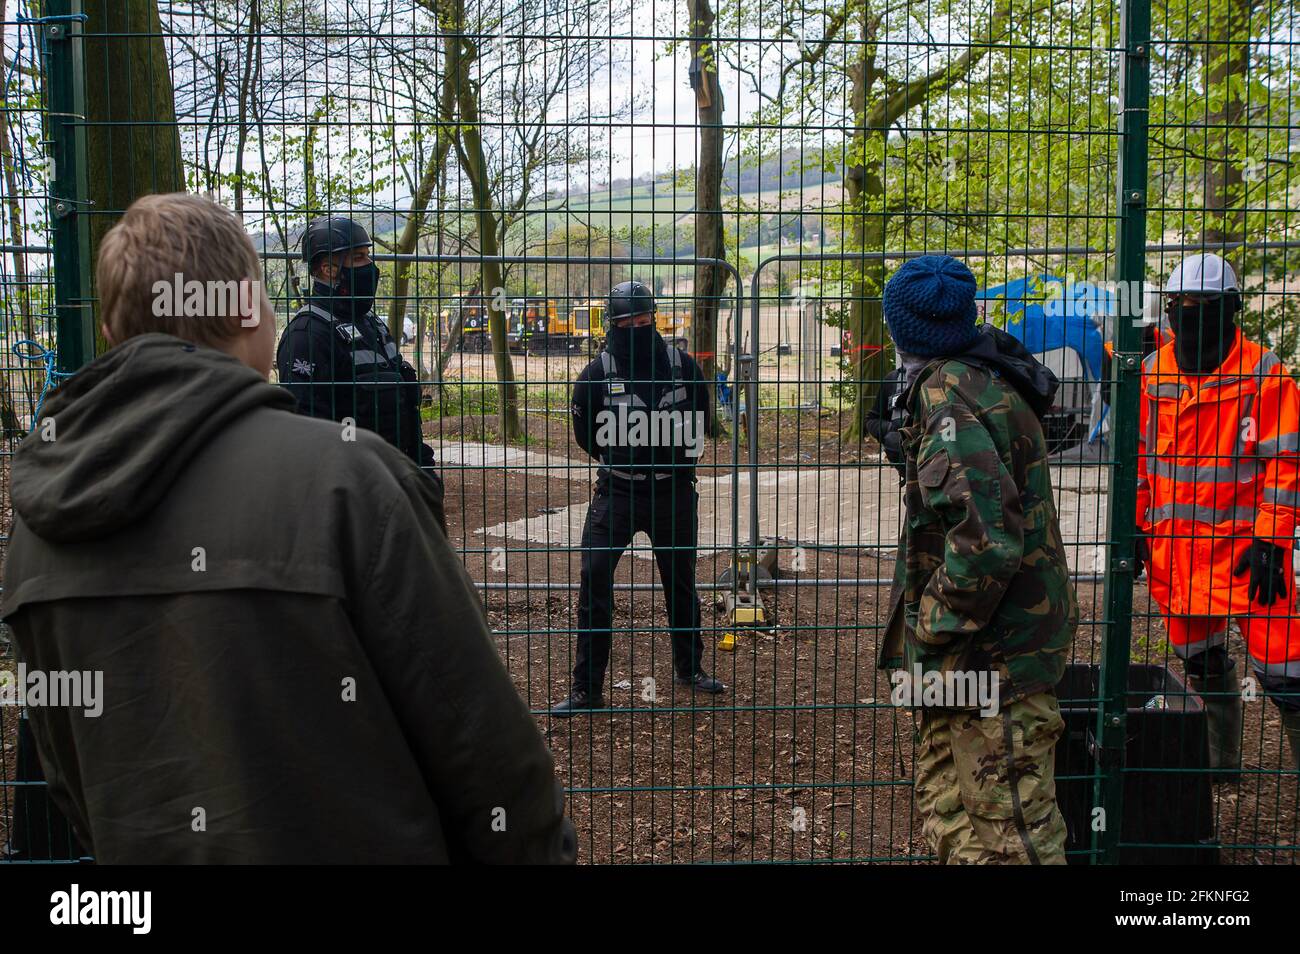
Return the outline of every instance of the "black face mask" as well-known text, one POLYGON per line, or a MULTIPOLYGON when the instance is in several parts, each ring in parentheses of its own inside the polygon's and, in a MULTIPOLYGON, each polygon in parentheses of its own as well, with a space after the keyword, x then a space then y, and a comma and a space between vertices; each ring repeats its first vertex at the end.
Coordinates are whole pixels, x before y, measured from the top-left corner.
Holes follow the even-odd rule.
POLYGON ((644 375, 655 367, 656 356, 662 349, 662 341, 653 323, 630 328, 611 325, 608 334, 609 351, 618 359, 628 362, 636 374, 644 375))
POLYGON ((1233 317, 1234 311, 1223 298, 1190 305, 1169 304, 1167 312, 1175 337, 1174 350, 1177 365, 1183 373, 1208 374, 1221 366, 1235 342, 1237 331, 1233 317))
POLYGON ((377 265, 372 262, 364 265, 340 268, 335 285, 331 288, 327 285, 327 295, 343 307, 349 308, 353 316, 359 316, 368 313, 373 307, 380 277, 377 265))

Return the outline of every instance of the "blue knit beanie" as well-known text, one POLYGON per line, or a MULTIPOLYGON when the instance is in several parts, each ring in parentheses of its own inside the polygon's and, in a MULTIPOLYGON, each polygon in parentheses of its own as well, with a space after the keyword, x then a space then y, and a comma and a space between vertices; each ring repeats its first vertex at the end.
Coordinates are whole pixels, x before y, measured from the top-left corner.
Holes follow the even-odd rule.
POLYGON ((883 295, 884 317, 898 351, 922 357, 937 357, 961 352, 977 337, 976 280, 966 265, 951 256, 926 255, 909 260, 899 268, 886 284, 883 295))

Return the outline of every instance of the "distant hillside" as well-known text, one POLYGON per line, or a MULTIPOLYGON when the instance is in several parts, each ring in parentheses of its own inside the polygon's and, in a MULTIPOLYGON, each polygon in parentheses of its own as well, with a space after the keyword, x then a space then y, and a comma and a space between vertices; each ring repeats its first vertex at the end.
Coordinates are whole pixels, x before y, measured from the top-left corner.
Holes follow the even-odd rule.
MULTIPOLYGON (((804 189, 825 183, 838 182, 842 179, 838 166, 829 171, 825 170, 824 153, 820 150, 805 150, 791 148, 760 160, 756 157, 738 157, 725 164, 723 172, 723 194, 745 194, 783 189, 804 189)), ((656 194, 682 197, 690 194, 690 189, 673 189, 674 184, 692 182, 695 167, 691 166, 679 170, 654 174, 647 173, 634 179, 617 179, 588 193, 552 194, 551 199, 568 198, 570 205, 585 205, 587 200, 598 202, 634 195, 656 194)))
MULTIPOLYGON (((381 211, 372 213, 364 210, 337 209, 337 214, 350 216, 363 224, 371 235, 383 238, 392 238, 405 225, 405 215, 399 212, 381 211)), ((253 234, 251 237, 256 248, 262 252, 281 251, 279 237, 268 225, 266 232, 262 234, 253 234)), ((288 248, 294 252, 299 251, 302 233, 305 228, 305 223, 301 223, 287 233, 288 248)))
MULTIPOLYGON (((669 240, 684 255, 693 247, 694 190, 692 166, 681 170, 612 181, 608 186, 582 193, 552 193, 537 202, 517 224, 506 244, 515 247, 525 230, 532 236, 545 235, 562 223, 583 219, 616 235, 638 228, 663 228, 669 236, 680 229, 686 233, 669 240), (549 212, 562 206, 568 214, 555 216, 549 212)), ((739 157, 724 165, 723 198, 742 196, 749 205, 780 216, 745 228, 754 234, 741 237, 741 245, 766 241, 768 229, 780 232, 790 241, 806 240, 805 229, 816 221, 803 217, 807 210, 840 202, 842 177, 837 169, 825 172, 822 151, 791 148, 765 158, 739 157)), ((405 225, 405 214, 391 211, 367 212, 358 210, 351 213, 377 238, 392 240, 405 225)), ((269 231, 251 236, 259 252, 281 251, 277 234, 269 231)), ((300 224, 286 235, 289 250, 297 251, 304 226, 300 224)))

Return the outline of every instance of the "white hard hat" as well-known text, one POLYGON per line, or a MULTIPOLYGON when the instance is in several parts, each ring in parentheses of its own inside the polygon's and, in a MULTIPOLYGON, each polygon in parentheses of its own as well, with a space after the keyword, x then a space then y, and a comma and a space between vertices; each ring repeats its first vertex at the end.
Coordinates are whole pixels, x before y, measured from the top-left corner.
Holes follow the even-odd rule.
POLYGON ((1219 255, 1212 253, 1199 253, 1187 257, 1174 268, 1163 290, 1165 294, 1181 293, 1219 295, 1229 291, 1241 291, 1236 276, 1230 265, 1219 255))

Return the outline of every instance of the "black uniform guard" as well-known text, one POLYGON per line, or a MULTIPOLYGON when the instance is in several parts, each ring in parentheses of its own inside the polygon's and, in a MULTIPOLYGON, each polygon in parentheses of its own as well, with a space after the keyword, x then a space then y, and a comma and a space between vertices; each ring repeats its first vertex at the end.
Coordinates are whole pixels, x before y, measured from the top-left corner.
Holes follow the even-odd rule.
MULTIPOLYGON (((425 469, 435 465, 433 450, 423 443, 419 412, 420 399, 417 372, 402 357, 385 324, 372 312, 380 274, 373 262, 340 268, 334 286, 322 281, 315 271, 322 256, 371 246, 366 229, 346 217, 333 216, 314 219, 303 233, 302 256, 312 274, 312 294, 288 325, 280 341, 276 361, 280 382, 297 398, 299 413, 334 421, 350 418, 359 426, 378 433, 425 469)), ((441 486, 437 472, 425 470, 441 486)))
POLYGON ((905 369, 897 368, 888 373, 883 380, 874 404, 867 412, 865 426, 867 433, 879 442, 887 459, 905 476, 905 460, 901 440, 901 429, 906 423, 907 414, 901 400, 905 390, 905 369))
POLYGON ((664 589, 672 637, 672 652, 676 683, 715 694, 726 687, 703 672, 699 598, 694 587, 698 522, 695 463, 703 449, 710 407, 708 386, 691 356, 666 344, 653 325, 654 297, 641 282, 624 282, 611 290, 606 317, 610 324, 605 350, 581 372, 573 390, 572 415, 575 439, 584 450, 601 462, 596 489, 583 531, 577 655, 571 696, 551 710, 555 716, 570 716, 576 711, 603 708, 602 688, 610 654, 614 570, 636 531, 649 535, 664 589))

